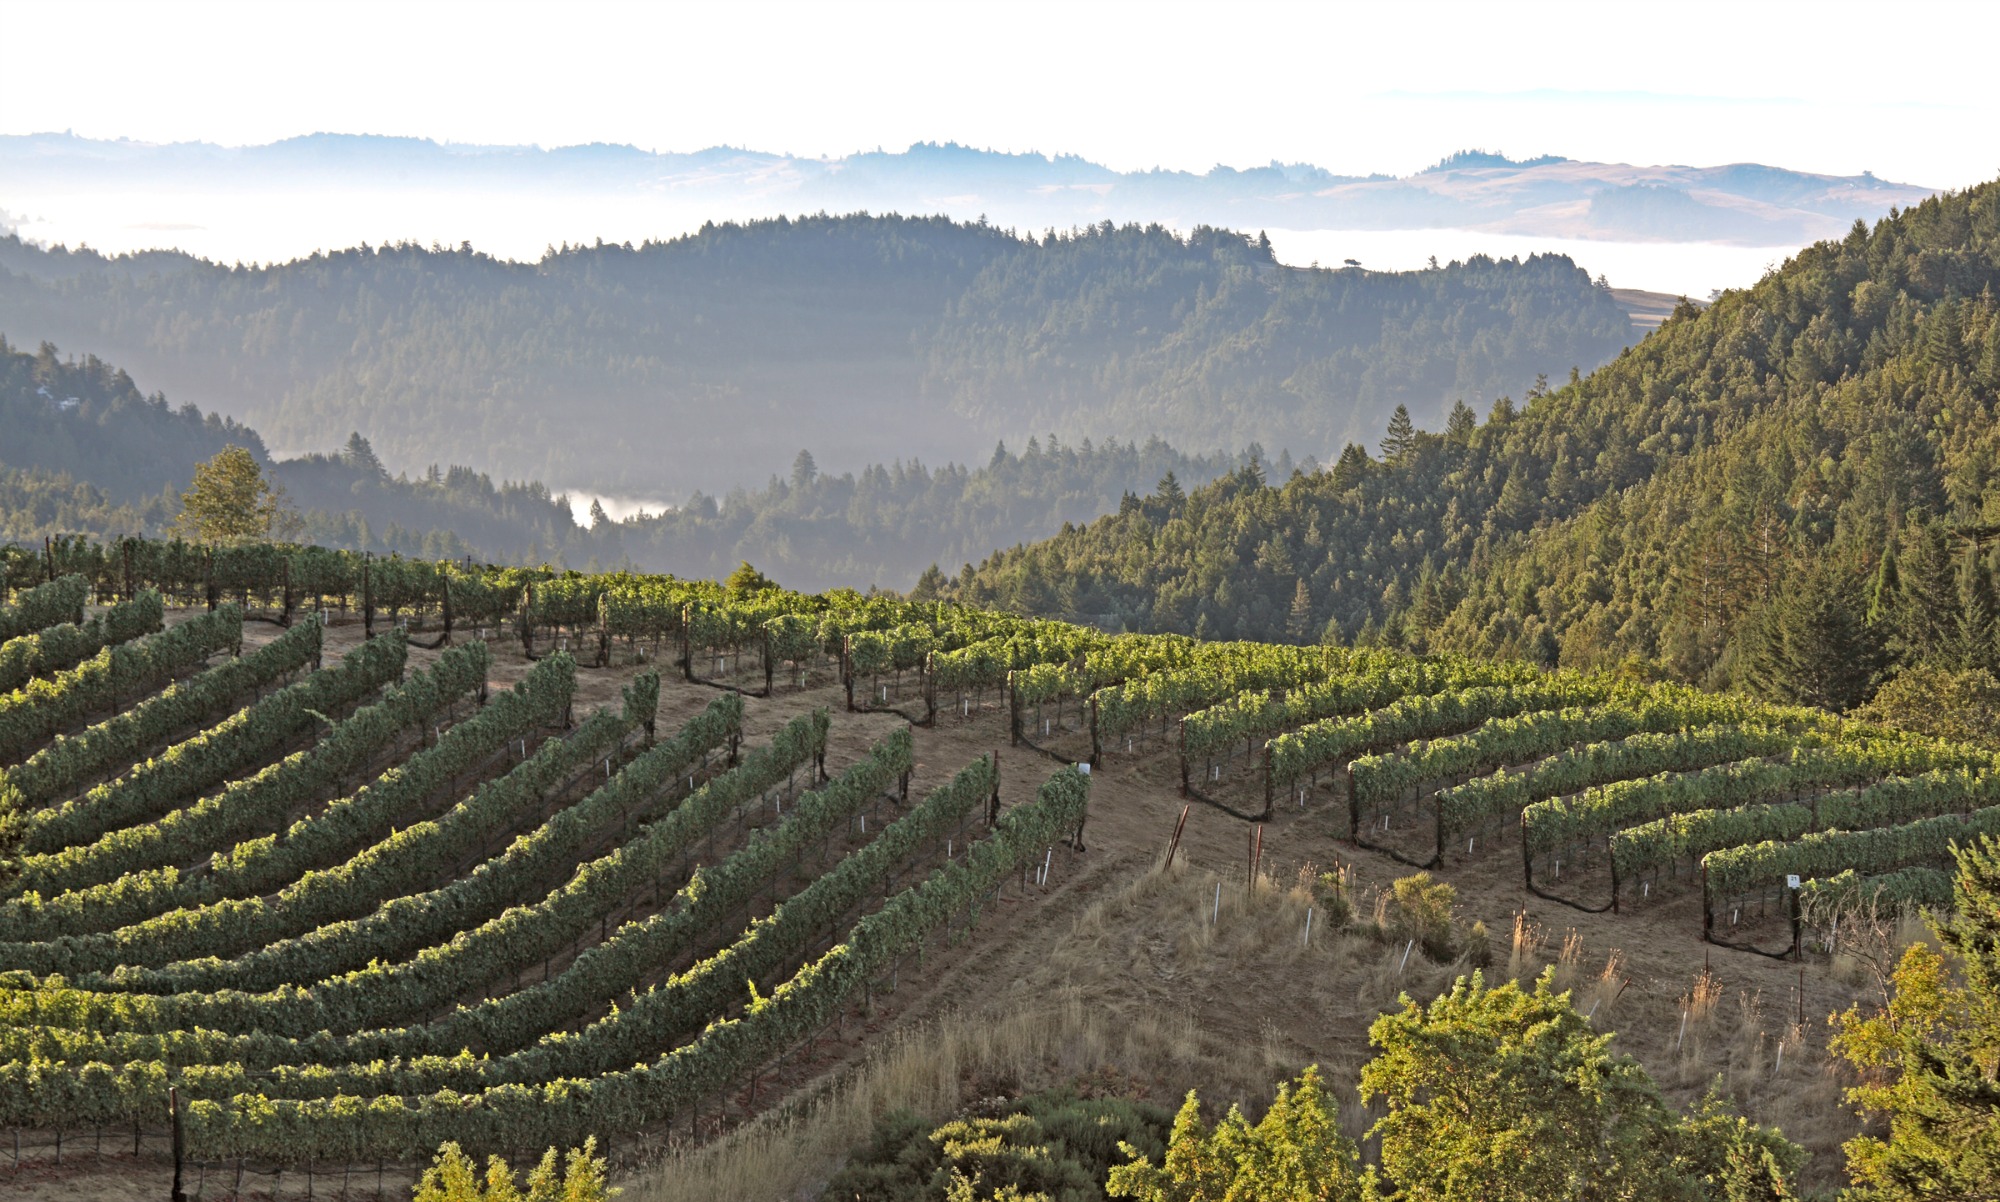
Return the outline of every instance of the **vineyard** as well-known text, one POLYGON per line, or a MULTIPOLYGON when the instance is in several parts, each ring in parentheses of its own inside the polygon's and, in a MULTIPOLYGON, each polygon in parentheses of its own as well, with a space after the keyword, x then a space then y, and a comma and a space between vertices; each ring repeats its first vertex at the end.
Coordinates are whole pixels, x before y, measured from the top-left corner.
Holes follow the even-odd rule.
POLYGON ((110 1131, 157 1142, 173 1098, 187 1157, 206 1173, 323 1172, 421 1161, 444 1140, 498 1153, 728 1123, 810 1074, 814 1049, 890 1002, 899 982, 980 942, 980 920, 1048 892, 1083 854, 1092 781, 1129 768, 1174 802, 1242 828, 1305 821, 1361 855, 1439 872, 1505 871, 1523 896, 1622 919, 1699 904, 1689 937, 1775 956, 1804 956, 1829 942, 1843 907, 1940 901, 1952 844, 2000 830, 2000 765, 1990 753, 1731 696, 1607 676, 1376 650, 1200 642, 849 593, 731 592, 712 582, 414 561, 281 546, 220 550, 134 539, 6 551, 0 567, 0 1125, 53 1146, 110 1131))

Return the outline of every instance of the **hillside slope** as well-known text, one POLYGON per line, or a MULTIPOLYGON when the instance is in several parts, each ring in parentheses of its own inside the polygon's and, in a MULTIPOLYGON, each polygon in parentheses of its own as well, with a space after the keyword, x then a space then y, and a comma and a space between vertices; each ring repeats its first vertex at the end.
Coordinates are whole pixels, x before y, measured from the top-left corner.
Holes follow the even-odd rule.
POLYGON ((430 462, 476 463, 502 477, 658 502, 762 479, 805 447, 830 466, 879 462, 887 452, 934 462, 980 456, 997 440, 1160 437, 1181 447, 1264 445, 1315 455, 1379 426, 1396 403, 1437 414, 1453 399, 1518 390, 1540 373, 1602 363, 1636 336, 1623 307, 1566 259, 1483 260, 1412 273, 1281 269, 1261 239, 1202 228, 1183 238, 1163 229, 1104 225, 1038 239, 938 218, 816 217, 711 227, 671 242, 555 248, 534 264, 503 261, 464 248, 364 247, 266 267, 229 267, 168 253, 112 259, 0 239, 0 329, 17 342, 89 347, 174 395, 195 397, 252 425, 282 454, 330 445, 365 429, 391 470, 421 471, 430 462))
POLYGON ((1929 201, 1805 252, 1751 289, 1728 293, 1704 311, 1689 305, 1609 365, 1516 407, 1503 398, 1483 424, 1462 408, 1434 435, 1393 422, 1378 459, 1351 445, 1330 470, 1266 486, 1260 472, 1244 471, 1188 496, 1159 492, 1079 531, 999 554, 954 583, 968 597, 1148 628, 1265 637, 1369 639, 1584 665, 1626 661, 1695 681, 1754 684, 1822 703, 1851 705, 1871 688, 1877 667, 1924 663, 1950 668, 1990 666, 1995 658, 1991 556, 1950 535, 2000 521, 2000 305, 2000 183, 1929 201), (1772 677, 1812 657, 1852 665, 1851 679, 1800 691, 1772 677))
POLYGON ((232 444, 248 448, 300 512, 305 539, 328 546, 445 559, 470 555, 491 562, 630 565, 692 577, 722 577, 747 558, 782 580, 804 587, 912 587, 929 563, 975 559, 997 545, 1048 535, 1117 507, 1121 497, 1167 474, 1202 483, 1262 454, 1254 445, 1240 455, 1189 455, 1162 442, 1029 440, 1018 452, 1001 445, 979 466, 900 459, 854 472, 822 473, 810 452, 801 451, 761 489, 734 488, 720 498, 697 492, 679 506, 578 525, 569 500, 537 482, 498 482, 475 467, 432 465, 415 475, 389 473, 366 438, 353 433, 336 452, 275 459, 257 431, 187 403, 174 409, 162 393, 143 394, 128 373, 91 356, 65 357, 47 342, 31 353, 0 339, 0 543, 59 535, 163 534, 174 520, 196 464, 232 444))

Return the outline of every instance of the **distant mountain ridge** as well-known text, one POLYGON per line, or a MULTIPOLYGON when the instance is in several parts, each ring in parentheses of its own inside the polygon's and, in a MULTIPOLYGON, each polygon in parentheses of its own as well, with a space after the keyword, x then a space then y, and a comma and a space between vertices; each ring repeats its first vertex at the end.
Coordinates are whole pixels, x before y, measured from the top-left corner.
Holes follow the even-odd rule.
POLYGON ((529 263, 497 259, 467 247, 364 246, 252 269, 163 252, 111 257, 0 238, 0 331, 18 344, 85 348, 161 388, 252 424, 279 455, 326 447, 363 429, 392 470, 418 472, 431 463, 475 464, 502 477, 656 502, 761 480, 805 447, 836 471, 896 457, 963 462, 1030 437, 1160 439, 1180 448, 1264 447, 1318 456, 1378 429, 1399 402, 1427 421, 1455 400, 1523 391, 1539 376, 1602 364, 1637 337, 1623 306, 1564 255, 1467 259, 1412 272, 1284 268, 1264 238, 1225 230, 1099 225, 1041 239, 949 219, 856 215, 713 224, 673 241, 563 247, 529 263))
POLYGON ((947 141, 819 159, 729 147, 668 154, 603 143, 552 148, 451 144, 406 137, 320 133, 249 147, 102 140, 48 133, 0 137, 0 201, 63 190, 228 189, 277 192, 310 188, 441 189, 541 188, 554 193, 607 193, 707 205, 720 217, 817 211, 984 212, 996 225, 1059 229, 1102 221, 1157 221, 1183 229, 1208 224, 1245 228, 1369 230, 1455 228, 1570 238, 1723 242, 1749 246, 1792 245, 1842 234, 1851 222, 1917 203, 1933 189, 1862 176, 1830 176, 1758 164, 1644 166, 1582 162, 1548 154, 1518 161, 1489 151, 1462 151, 1411 177, 1342 175, 1303 162, 1242 169, 1118 171, 1077 156, 979 150, 947 141))

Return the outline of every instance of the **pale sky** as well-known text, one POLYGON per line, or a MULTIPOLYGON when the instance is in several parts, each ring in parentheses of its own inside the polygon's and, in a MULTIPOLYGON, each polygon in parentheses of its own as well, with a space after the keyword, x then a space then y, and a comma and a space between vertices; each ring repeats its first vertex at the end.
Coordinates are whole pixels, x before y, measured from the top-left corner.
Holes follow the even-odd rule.
POLYGON ((0 78, 0 134, 69 130, 90 137, 251 144, 317 131, 414 135, 445 141, 558 145, 607 140, 663 151, 726 145, 818 156, 945 139, 991 149, 1075 153, 1122 170, 1305 161, 1339 171, 1409 173, 1460 147, 1638 163, 1761 162, 1952 188, 2000 174, 2000 91, 1990 87, 1990 49, 2000 42, 2000 6, 1988 3, 1519 2, 1463 4, 897 3, 337 3, 0 0, 0 30, 11 50, 0 78))

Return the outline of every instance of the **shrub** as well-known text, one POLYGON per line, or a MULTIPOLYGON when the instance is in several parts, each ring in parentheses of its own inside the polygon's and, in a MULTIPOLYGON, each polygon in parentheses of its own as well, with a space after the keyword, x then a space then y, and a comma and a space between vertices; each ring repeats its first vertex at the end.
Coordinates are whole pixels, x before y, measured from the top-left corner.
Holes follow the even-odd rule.
POLYGON ((499 1156, 489 1157, 483 1179, 472 1161, 454 1141, 445 1143, 415 1189, 413 1202, 604 1202, 619 1191, 607 1188, 605 1177, 606 1161, 596 1157, 594 1136, 581 1147, 568 1151, 566 1171, 559 1168, 559 1152, 552 1146, 528 1177, 526 1193, 520 1191, 506 1162, 499 1156))
POLYGON ((1449 883, 1434 881, 1426 871, 1395 880, 1388 898, 1386 932, 1393 941, 1414 939, 1431 960, 1442 962, 1451 960, 1459 953, 1451 924, 1457 893, 1449 883))

